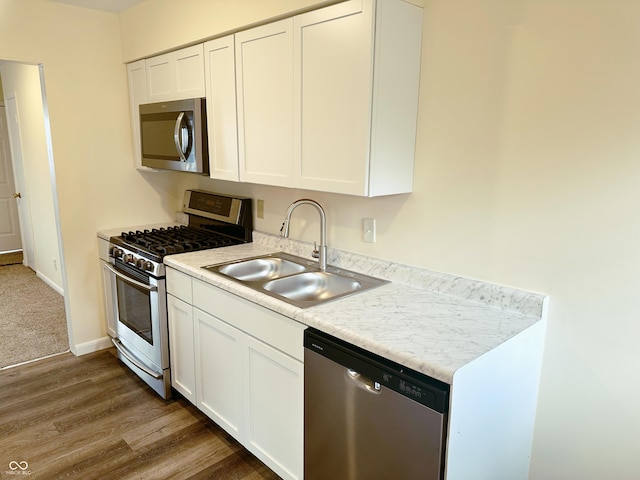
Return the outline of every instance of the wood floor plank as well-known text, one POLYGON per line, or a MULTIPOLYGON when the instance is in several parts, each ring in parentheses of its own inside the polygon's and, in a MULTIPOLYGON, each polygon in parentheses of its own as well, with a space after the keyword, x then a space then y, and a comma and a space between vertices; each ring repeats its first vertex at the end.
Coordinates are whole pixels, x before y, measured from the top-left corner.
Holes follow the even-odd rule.
MULTIPOLYGON (((90 478, 89 472, 103 472, 106 464, 108 467, 126 462, 135 457, 129 446, 122 440, 104 437, 98 440, 94 439, 90 442, 83 445, 75 445, 73 449, 63 442, 50 449, 43 455, 30 457, 29 464, 31 470, 38 473, 36 478, 49 478, 53 479, 74 478, 90 478)), ((97 476, 92 478, 101 478, 97 476)))
POLYGON ((106 351, 96 353, 96 358, 89 362, 68 353, 20 366, 1 371, 0 380, 0 390, 3 396, 3 406, 15 401, 20 402, 25 398, 26 393, 54 391, 74 383, 93 378, 98 378, 102 375, 116 375, 118 371, 104 366, 113 364, 113 355, 106 351))
POLYGON ((269 469, 245 449, 242 449, 237 452, 214 464, 190 477, 183 477, 187 480, 236 480, 240 479, 245 480, 276 480, 281 478, 269 469))
POLYGON ((211 432, 198 422, 175 433, 152 446, 114 473, 119 474, 118 478, 134 478, 157 479, 187 477, 235 453, 239 446, 230 446, 218 437, 211 435, 211 432), (178 463, 175 458, 181 459, 178 463))
POLYGON ((155 419, 132 428, 123 433, 122 437, 133 450, 136 451, 149 445, 155 443, 184 428, 198 422, 198 421, 187 409, 180 408, 163 415, 155 419))
POLYGON ((34 479, 136 479, 153 480, 178 479, 255 480, 280 478, 185 399, 163 400, 119 361, 111 349, 79 357, 70 354, 0 371, 0 478, 4 472, 3 467, 14 461, 27 461, 34 479))

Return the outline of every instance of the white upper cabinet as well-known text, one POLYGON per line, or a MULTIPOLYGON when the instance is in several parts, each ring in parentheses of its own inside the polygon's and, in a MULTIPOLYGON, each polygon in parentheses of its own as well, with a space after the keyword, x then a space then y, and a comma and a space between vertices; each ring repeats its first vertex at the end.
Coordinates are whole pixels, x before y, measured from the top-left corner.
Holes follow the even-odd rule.
POLYGON ((127 65, 134 155, 134 164, 137 169, 145 171, 155 171, 155 169, 142 166, 141 157, 139 110, 139 105, 143 104, 191 98, 200 98, 205 97, 205 83, 203 49, 201 44, 144 60, 140 60, 127 65))
POLYGON ((174 100, 205 97, 205 86, 204 63, 203 44, 185 48, 154 57, 146 60, 148 101, 150 103, 174 100))
POLYGON ((236 108, 235 61, 234 36, 230 35, 204 43, 204 50, 208 136, 210 171, 210 177, 215 179, 239 181, 237 118, 236 108))
POLYGON ((207 96, 210 178, 362 196, 377 196, 412 192, 422 39, 423 9, 403 0, 350 0, 128 65, 136 165, 141 169, 138 104, 207 96))
POLYGON ((402 0, 352 0, 297 16, 294 21, 295 123, 296 129, 297 187, 307 189, 366 196, 373 196, 411 192, 412 186, 418 100, 423 10, 402 0))
POLYGON ((141 140, 139 122, 139 112, 138 108, 140 104, 148 103, 147 86, 147 80, 145 60, 140 60, 127 65, 128 81, 130 105, 130 111, 132 126, 132 134, 134 153, 134 163, 137 169, 144 170, 153 170, 147 167, 143 167, 141 161, 141 140))
POLYGON ((236 62, 236 85, 238 109, 238 128, 240 180, 246 182, 289 187, 293 186, 294 165, 293 150, 293 70, 292 19, 286 19, 235 34, 236 62))

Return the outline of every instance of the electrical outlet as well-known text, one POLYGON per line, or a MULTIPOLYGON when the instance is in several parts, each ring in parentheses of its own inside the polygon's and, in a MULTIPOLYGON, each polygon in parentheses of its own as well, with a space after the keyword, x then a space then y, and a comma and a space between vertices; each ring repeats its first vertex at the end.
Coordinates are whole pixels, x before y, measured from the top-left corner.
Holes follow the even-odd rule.
POLYGON ((57 270, 57 262, 56 258, 53 258, 53 266, 54 270, 58 271, 57 270))
POLYGON ((376 222, 375 218, 363 218, 363 234, 364 242, 371 243, 376 243, 376 222))
POLYGON ((264 201, 265 200, 259 199, 257 201, 257 218, 260 219, 264 219, 264 201))

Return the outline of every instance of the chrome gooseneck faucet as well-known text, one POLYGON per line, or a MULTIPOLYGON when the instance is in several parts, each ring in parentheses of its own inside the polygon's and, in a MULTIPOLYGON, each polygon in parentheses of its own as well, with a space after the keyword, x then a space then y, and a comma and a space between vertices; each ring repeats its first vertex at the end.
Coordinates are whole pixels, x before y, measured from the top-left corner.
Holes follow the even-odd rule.
POLYGON ((281 235, 285 238, 289 236, 289 225, 292 212, 297 207, 304 204, 314 206, 320 215, 320 225, 321 235, 319 248, 316 247, 314 241, 314 250, 312 254, 313 258, 317 258, 319 262, 319 267, 321 271, 325 271, 327 263, 326 218, 325 212, 320 204, 313 200, 309 199, 299 199, 290 205, 286 213, 285 219, 280 230, 281 235))

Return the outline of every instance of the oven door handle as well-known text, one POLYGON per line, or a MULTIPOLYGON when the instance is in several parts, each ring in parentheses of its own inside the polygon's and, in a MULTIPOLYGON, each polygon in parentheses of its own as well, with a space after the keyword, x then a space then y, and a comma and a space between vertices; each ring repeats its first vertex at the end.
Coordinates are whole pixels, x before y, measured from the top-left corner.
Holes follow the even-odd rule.
POLYGON ((132 355, 128 353, 126 349, 119 339, 115 338, 112 338, 112 341, 118 352, 124 356, 128 360, 137 367, 149 375, 156 379, 161 379, 164 375, 153 371, 135 359, 132 355))
POLYGON ((114 268, 109 264, 105 263, 105 267, 111 271, 114 275, 126 282, 139 287, 148 291, 151 292, 157 291, 157 287, 148 285, 137 281, 132 279, 121 273, 114 268))

